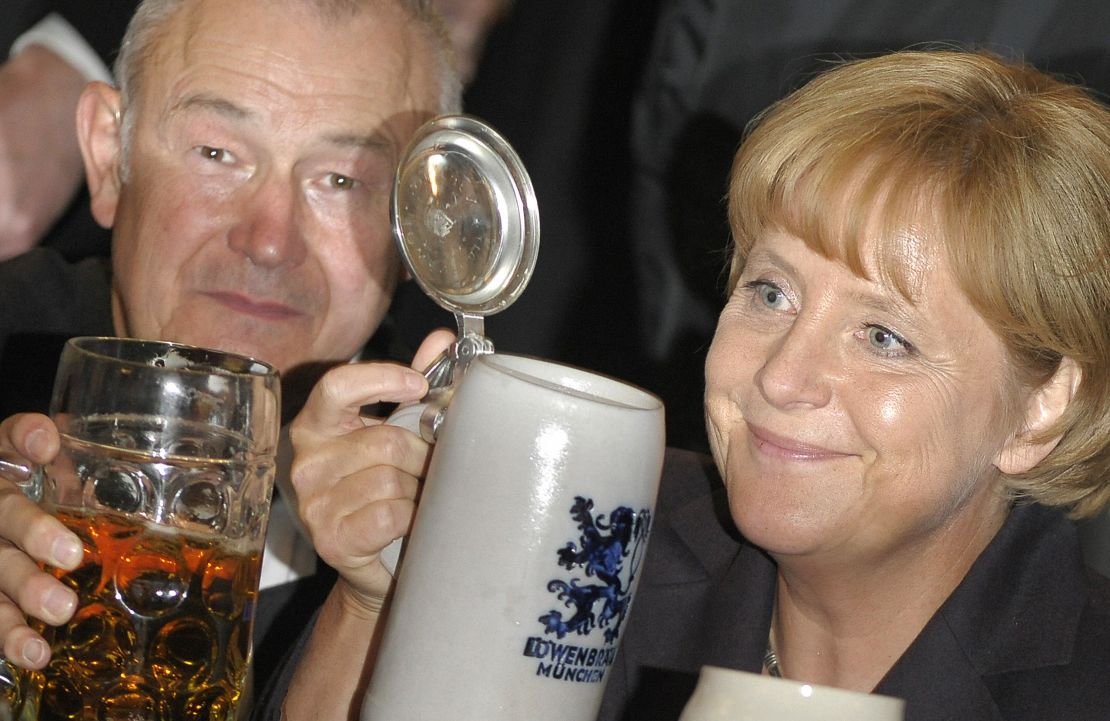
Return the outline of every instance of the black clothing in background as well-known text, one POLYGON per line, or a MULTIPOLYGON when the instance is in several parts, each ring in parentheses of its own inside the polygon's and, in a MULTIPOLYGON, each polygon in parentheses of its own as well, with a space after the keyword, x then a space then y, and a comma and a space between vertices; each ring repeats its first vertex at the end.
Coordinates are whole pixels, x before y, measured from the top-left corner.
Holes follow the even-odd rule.
POLYGON ((48 6, 48 11, 57 12, 82 35, 85 40, 101 57, 110 70, 119 50, 121 41, 130 18, 139 4, 139 0, 50 0, 44 4, 48 6))
POLYGON ((3 5, 0 9, 0 60, 6 59, 12 43, 44 13, 43 8, 46 4, 40 0, 4 0, 3 5))
POLYGON ((12 43, 23 33, 48 14, 56 13, 65 19, 84 39, 110 69, 115 59, 128 23, 140 0, 4 0, 0 9, 0 47, 4 51, 0 56, 6 59, 6 54, 12 43))
POLYGON ((66 339, 75 335, 114 335, 110 307, 109 263, 105 258, 88 258, 75 263, 67 262, 55 249, 39 247, 0 264, 0 420, 16 412, 47 412, 57 362, 66 339))

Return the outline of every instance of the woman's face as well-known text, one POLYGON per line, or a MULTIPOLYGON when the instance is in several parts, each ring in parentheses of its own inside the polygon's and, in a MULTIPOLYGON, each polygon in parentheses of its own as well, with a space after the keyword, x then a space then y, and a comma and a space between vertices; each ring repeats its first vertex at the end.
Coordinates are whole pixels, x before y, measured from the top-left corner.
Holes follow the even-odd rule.
POLYGON ((799 556, 881 560, 900 550, 935 548, 939 539, 954 549, 1000 521, 1006 504, 998 490, 997 456, 1017 425, 1011 409, 1021 407, 1002 343, 957 287, 942 251, 917 236, 906 240, 906 260, 914 298, 910 302, 868 266, 869 281, 854 274, 843 263, 820 256, 787 232, 772 230, 755 242, 736 288, 720 316, 706 366, 706 413, 712 450, 727 486, 732 517, 747 538, 778 557, 799 556))

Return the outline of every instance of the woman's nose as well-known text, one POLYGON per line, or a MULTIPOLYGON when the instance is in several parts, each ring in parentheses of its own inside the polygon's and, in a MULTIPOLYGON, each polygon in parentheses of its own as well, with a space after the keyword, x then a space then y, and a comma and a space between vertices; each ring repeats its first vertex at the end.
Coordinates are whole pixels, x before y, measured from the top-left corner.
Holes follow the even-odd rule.
POLYGON ((838 374, 835 366, 837 355, 835 337, 824 329, 818 320, 798 318, 789 329, 769 344, 763 364, 757 372, 755 381, 762 394, 771 405, 784 410, 809 407, 823 407, 830 401, 832 393, 832 381, 838 374))
POLYGON ((274 268, 284 265, 298 265, 307 255, 296 191, 292 184, 273 181, 259 185, 251 196, 243 201, 243 214, 231 229, 229 235, 229 244, 232 249, 248 257, 253 264, 261 267, 274 268))

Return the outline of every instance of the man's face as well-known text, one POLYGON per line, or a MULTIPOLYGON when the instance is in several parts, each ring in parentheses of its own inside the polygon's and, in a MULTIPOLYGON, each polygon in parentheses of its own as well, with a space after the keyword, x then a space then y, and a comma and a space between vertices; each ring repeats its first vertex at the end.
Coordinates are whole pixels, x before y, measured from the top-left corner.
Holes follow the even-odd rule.
POLYGON ((114 272, 113 311, 118 333, 231 350, 263 359, 286 371, 304 362, 347 359, 357 352, 383 318, 401 271, 388 222, 389 195, 395 167, 405 143, 419 124, 434 114, 438 92, 430 46, 392 3, 377 4, 352 19, 328 27, 303 10, 264 0, 196 0, 185 4, 143 71, 137 104, 123 112, 137 112, 127 175, 115 203, 100 203, 100 221, 114 223, 113 258, 114 272))

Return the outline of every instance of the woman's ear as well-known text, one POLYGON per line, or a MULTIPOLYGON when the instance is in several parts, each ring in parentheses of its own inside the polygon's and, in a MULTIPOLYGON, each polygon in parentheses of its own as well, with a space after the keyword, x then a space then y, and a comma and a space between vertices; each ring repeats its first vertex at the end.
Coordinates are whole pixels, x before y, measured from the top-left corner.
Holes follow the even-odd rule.
POLYGON ((77 131, 86 173, 86 179, 90 196, 92 213, 97 222, 107 229, 113 225, 121 190, 122 133, 119 92, 110 86, 100 82, 91 82, 84 90, 79 100, 77 111, 77 131))
POLYGON ((995 466, 1004 473, 1012 475, 1029 471, 1048 455, 1060 441, 1061 435, 1044 435, 1061 417, 1074 396, 1082 379, 1082 371, 1073 359, 1064 357, 1051 378, 1031 394, 1026 404, 1024 420, 1020 428, 1001 450, 995 460, 995 466))

